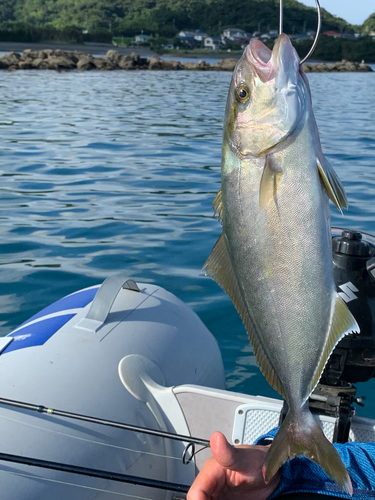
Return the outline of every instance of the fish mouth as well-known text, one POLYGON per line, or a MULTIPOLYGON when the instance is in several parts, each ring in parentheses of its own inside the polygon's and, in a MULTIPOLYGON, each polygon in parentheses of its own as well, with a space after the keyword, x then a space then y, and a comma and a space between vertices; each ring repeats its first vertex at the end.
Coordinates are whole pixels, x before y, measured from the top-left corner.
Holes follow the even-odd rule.
POLYGON ((290 78, 291 74, 298 73, 299 69, 300 59, 289 38, 286 34, 280 34, 276 41, 272 51, 259 40, 252 39, 246 50, 246 57, 256 74, 263 83, 267 82, 281 76, 281 79, 290 78))
POLYGON ((246 51, 246 57, 249 62, 253 68, 254 71, 263 83, 264 82, 271 80, 273 75, 272 58, 272 51, 267 47, 259 40, 251 39, 246 51))
POLYGON ((272 55, 272 51, 259 40, 253 39, 250 41, 249 48, 250 55, 256 62, 256 63, 262 66, 267 66, 270 60, 272 55))

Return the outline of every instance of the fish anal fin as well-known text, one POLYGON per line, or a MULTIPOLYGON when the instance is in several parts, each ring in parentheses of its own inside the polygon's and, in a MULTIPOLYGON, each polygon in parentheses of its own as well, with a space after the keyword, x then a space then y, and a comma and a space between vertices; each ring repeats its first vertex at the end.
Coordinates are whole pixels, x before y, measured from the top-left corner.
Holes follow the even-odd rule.
POLYGON ((343 187, 335 171, 326 158, 323 155, 321 159, 317 159, 317 164, 318 170, 324 186, 326 190, 328 195, 331 200, 342 213, 342 208, 348 208, 348 204, 346 195, 343 187))
POLYGON ((214 213, 214 217, 217 213, 219 222, 222 218, 222 211, 223 207, 222 196, 222 190, 221 187, 218 191, 216 196, 213 202, 214 213))
POLYGON ((349 475, 338 453, 332 444, 328 441, 319 425, 309 410, 308 411, 307 405, 300 410, 298 417, 289 411, 278 432, 274 439, 268 452, 262 470, 267 484, 277 472, 282 465, 289 459, 291 460, 298 456, 305 456, 321 467, 331 479, 332 479, 346 492, 350 495, 354 492, 349 475))
POLYGON ((254 351, 260 369, 270 385, 284 397, 284 392, 281 383, 272 366, 268 360, 259 341, 254 333, 255 329, 243 300, 241 293, 228 251, 225 234, 222 233, 216 243, 211 253, 203 267, 207 275, 211 276, 218 284, 228 294, 232 301, 244 324, 254 351))
POLYGON ((339 341, 346 335, 355 332, 360 332, 360 329, 354 317, 341 297, 337 293, 334 299, 334 305, 330 325, 330 329, 327 341, 318 366, 314 374, 311 385, 310 390, 312 392, 318 383, 327 362, 333 350, 339 341))
POLYGON ((271 201, 275 199, 279 185, 281 175, 281 171, 275 169, 272 163, 271 155, 267 155, 263 172, 260 184, 259 195, 259 205, 260 209, 264 209, 268 206, 271 201))

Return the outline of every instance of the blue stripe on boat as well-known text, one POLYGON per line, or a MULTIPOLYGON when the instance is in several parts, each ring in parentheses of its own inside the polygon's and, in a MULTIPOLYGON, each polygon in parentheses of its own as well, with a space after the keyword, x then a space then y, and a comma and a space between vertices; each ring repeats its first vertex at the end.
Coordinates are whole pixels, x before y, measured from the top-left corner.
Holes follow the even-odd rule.
POLYGON ((85 307, 89 303, 93 300, 100 286, 88 289, 85 289, 67 296, 55 302, 39 312, 30 318, 25 322, 21 326, 25 325, 32 321, 47 315, 61 311, 85 307))
POLYGON ((74 312, 69 314, 61 315, 45 319, 19 329, 15 332, 8 335, 8 337, 13 337, 14 339, 4 350, 1 354, 2 355, 12 351, 24 348, 42 345, 76 314, 74 312))

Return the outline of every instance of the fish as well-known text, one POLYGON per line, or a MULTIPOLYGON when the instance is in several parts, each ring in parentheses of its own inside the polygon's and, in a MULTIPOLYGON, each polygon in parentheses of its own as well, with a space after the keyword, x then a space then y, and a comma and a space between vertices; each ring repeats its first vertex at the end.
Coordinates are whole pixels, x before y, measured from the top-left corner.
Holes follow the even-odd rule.
POLYGON ((203 268, 229 295, 245 326, 261 371, 269 383, 287 401, 288 411, 269 449, 262 469, 265 481, 269 482, 286 461, 302 455, 321 466, 328 476, 350 495, 353 491, 350 477, 336 450, 326 437, 308 407, 309 396, 316 386, 333 349, 345 335, 360 331, 357 322, 336 290, 333 275, 329 199, 341 210, 348 207, 345 191, 337 175, 323 153, 312 105, 311 92, 298 55, 286 34, 280 34, 271 52, 260 40, 252 39, 235 67, 229 90, 224 118, 221 175, 221 186, 212 205, 222 223, 222 232, 203 268))

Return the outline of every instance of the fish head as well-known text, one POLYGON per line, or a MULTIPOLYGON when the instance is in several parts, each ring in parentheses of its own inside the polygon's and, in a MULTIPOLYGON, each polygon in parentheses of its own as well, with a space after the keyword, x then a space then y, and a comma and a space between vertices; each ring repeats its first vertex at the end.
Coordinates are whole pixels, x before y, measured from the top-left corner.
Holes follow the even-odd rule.
POLYGON ((272 51, 259 40, 252 39, 246 48, 234 71, 228 97, 224 127, 224 140, 239 158, 244 159, 263 156, 271 152, 288 137, 292 134, 303 117, 305 112, 308 93, 300 68, 300 60, 287 35, 281 34, 278 38, 272 51))

